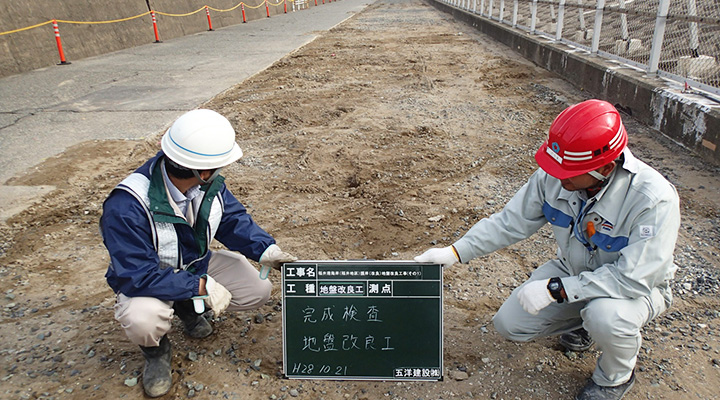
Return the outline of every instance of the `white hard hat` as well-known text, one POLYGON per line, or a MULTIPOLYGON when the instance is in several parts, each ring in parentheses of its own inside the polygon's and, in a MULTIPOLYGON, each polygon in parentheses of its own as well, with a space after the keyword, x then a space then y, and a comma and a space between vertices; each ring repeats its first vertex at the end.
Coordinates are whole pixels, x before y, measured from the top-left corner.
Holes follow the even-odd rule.
POLYGON ((206 170, 220 168, 230 164, 242 157, 242 151, 235 141, 235 132, 231 124, 225 117, 214 111, 205 109, 196 109, 188 112, 179 117, 162 137, 161 144, 162 149, 166 156, 179 165, 194 170, 206 170))

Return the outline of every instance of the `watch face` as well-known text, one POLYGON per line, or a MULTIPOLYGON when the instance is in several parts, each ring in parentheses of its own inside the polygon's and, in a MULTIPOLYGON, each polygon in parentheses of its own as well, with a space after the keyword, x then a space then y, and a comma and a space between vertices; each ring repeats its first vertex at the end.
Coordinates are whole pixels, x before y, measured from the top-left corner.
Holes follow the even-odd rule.
POLYGON ((557 282, 550 282, 548 286, 549 290, 554 291, 560 290, 559 289, 559 283, 557 282))

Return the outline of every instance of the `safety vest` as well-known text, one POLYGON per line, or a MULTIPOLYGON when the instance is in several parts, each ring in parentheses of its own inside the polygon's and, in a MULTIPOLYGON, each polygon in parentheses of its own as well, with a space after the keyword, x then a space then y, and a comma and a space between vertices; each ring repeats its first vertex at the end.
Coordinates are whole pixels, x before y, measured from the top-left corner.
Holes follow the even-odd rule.
POLYGON ((183 261, 176 230, 176 223, 189 225, 185 217, 174 211, 170 215, 168 211, 172 209, 167 198, 165 185, 161 175, 160 166, 156 164, 150 168, 155 185, 151 189, 151 179, 143 174, 136 172, 130 175, 117 185, 116 189, 123 190, 135 197, 145 210, 151 229, 154 248, 158 255, 161 269, 168 268, 190 269, 193 264, 206 256, 211 242, 219 226, 223 213, 223 206, 221 196, 216 195, 223 181, 223 176, 218 176, 204 193, 194 199, 187 207, 192 207, 196 216, 193 228, 196 241, 200 250, 200 258, 187 262, 183 261), (156 204, 158 197, 165 197, 166 204, 156 204))

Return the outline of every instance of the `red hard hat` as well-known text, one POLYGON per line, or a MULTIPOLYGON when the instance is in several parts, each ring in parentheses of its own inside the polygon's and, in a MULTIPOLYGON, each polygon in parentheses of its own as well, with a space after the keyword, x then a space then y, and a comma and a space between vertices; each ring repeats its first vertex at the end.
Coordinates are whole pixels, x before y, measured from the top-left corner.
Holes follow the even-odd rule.
POLYGON ((539 166, 550 175, 559 179, 563 179, 578 176, 601 167, 615 160, 622 152, 626 146, 628 139, 626 130, 622 123, 619 113, 611 103, 600 100, 588 100, 569 107, 559 114, 550 126, 548 138, 540 147, 536 153, 535 158, 539 166))

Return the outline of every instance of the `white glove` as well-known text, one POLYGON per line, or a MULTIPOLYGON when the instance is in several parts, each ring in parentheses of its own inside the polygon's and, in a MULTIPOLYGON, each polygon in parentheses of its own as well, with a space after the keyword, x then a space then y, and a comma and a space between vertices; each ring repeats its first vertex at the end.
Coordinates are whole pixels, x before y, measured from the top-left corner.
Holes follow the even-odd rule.
POLYGON ((267 248, 261 256, 259 260, 259 264, 264 267, 272 268, 278 270, 279 270, 281 265, 285 263, 297 261, 297 257, 293 256, 290 254, 282 251, 276 244, 272 244, 267 248))
POLYGON ((219 316, 222 312, 226 310, 230 303, 232 296, 230 292, 226 288, 216 281, 209 275, 205 275, 206 280, 205 289, 208 295, 204 300, 207 305, 213 310, 215 317, 219 316))
POLYGON ((518 291, 517 296, 520 304, 524 310, 533 315, 537 315, 539 311, 556 301, 551 295, 547 287, 550 279, 544 280, 531 281, 527 283, 518 291))
POLYGON ((439 264, 444 268, 451 266, 460 261, 459 260, 453 247, 452 246, 448 246, 443 248, 432 248, 426 251, 422 254, 413 258, 417 262, 423 262, 439 264))

